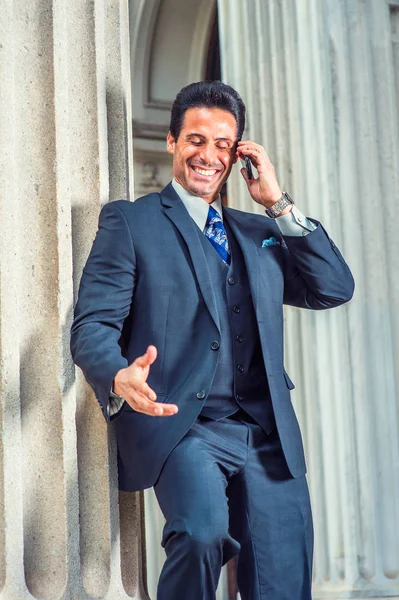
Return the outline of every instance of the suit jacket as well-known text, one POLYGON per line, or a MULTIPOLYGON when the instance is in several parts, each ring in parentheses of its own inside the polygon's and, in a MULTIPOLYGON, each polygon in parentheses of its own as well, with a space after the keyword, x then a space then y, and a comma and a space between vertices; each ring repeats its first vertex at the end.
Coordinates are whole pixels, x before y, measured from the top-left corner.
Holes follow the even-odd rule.
MULTIPOLYGON (((120 201, 108 203, 101 211, 98 231, 82 276, 72 329, 71 348, 73 357, 93 389, 105 417, 109 421, 108 409, 109 395, 116 373, 144 353, 150 343, 158 348, 158 358, 150 368, 148 382, 157 394, 158 401, 178 404, 179 412, 171 417, 154 417, 135 412, 126 404, 113 420, 117 438, 120 489, 131 491, 153 486, 168 455, 193 424, 205 403, 217 367, 218 353, 211 350, 211 342, 220 340, 220 330, 212 283, 204 252, 197 238, 196 225, 170 183, 162 192, 145 196, 134 202, 120 201)), ((224 216, 241 247, 247 269, 275 416, 284 453, 291 473, 295 477, 306 472, 300 431, 290 398, 290 390, 294 387, 283 366, 283 303, 309 309, 324 309, 340 305, 352 297, 354 286, 352 275, 341 254, 320 224, 307 236, 282 238, 276 223, 264 216, 224 208, 224 216), (280 245, 262 247, 262 240, 274 236, 280 245)))

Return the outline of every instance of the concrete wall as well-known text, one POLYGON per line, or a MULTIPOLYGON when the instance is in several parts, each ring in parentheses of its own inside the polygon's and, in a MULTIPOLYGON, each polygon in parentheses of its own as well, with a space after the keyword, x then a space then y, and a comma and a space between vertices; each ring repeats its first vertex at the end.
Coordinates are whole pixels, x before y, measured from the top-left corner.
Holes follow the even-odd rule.
POLYGON ((73 367, 69 352, 69 333, 73 305, 82 269, 96 231, 99 209, 110 198, 129 197, 132 190, 132 148, 128 14, 126 1, 5 0, 0 10, 0 224, 0 371, 0 599, 15 600, 27 598, 64 599, 146 597, 142 580, 141 531, 141 498, 137 495, 121 495, 119 512, 113 440, 85 382, 73 367))

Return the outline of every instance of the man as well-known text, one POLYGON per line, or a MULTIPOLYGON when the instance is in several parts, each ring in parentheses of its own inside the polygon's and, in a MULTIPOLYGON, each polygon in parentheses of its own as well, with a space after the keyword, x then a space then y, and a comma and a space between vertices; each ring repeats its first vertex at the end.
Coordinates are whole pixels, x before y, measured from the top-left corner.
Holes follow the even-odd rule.
POLYGON ((117 439, 120 489, 133 491, 153 486, 166 521, 162 543, 168 555, 158 584, 158 600, 213 600, 222 565, 238 553, 238 582, 242 600, 310 600, 313 534, 301 436, 289 395, 293 385, 283 366, 283 303, 303 308, 322 309, 338 306, 351 298, 354 286, 352 276, 340 252, 319 223, 305 218, 280 188, 273 167, 262 145, 241 140, 245 124, 245 107, 236 90, 219 82, 201 82, 182 88, 173 105, 166 149, 173 155, 173 181, 159 194, 151 194, 131 203, 123 200, 107 204, 100 213, 99 230, 83 273, 72 332, 72 354, 94 390, 106 419, 114 421, 117 439), (221 206, 220 192, 235 162, 248 156, 258 175, 250 180, 244 167, 241 171, 253 200, 266 208, 267 216, 246 213, 221 206))

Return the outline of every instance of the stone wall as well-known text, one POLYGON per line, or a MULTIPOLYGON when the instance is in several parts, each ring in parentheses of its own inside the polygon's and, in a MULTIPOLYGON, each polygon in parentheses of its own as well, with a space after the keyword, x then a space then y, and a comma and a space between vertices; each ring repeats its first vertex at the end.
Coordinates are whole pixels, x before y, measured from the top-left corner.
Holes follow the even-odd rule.
POLYGON ((132 190, 132 148, 128 14, 127 1, 3 0, 0 13, 0 225, 0 372, 0 599, 17 600, 28 598, 65 599, 146 597, 142 574, 141 535, 141 498, 137 495, 121 495, 119 512, 113 439, 80 373, 75 373, 69 351, 69 327, 81 272, 97 228, 99 209, 109 199, 128 198, 132 190))

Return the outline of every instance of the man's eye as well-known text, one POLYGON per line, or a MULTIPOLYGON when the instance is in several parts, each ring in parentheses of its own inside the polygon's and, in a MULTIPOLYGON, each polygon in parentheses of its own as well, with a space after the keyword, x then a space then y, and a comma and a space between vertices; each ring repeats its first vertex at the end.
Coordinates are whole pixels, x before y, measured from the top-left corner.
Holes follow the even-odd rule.
POLYGON ((199 140, 191 140, 191 143, 194 145, 201 145, 202 142, 199 140))

